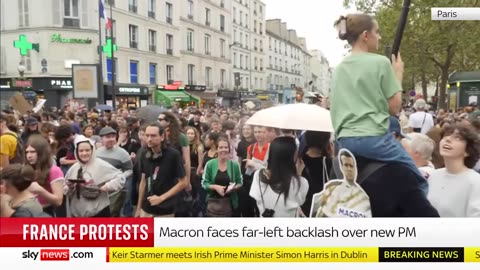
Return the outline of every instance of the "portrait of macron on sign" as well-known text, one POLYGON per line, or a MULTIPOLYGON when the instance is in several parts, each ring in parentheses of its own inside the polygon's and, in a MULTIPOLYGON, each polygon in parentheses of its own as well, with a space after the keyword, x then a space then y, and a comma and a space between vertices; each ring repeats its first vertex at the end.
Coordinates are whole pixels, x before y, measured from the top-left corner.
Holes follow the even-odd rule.
POLYGON ((361 218, 372 217, 370 202, 369 197, 365 191, 360 186, 357 182, 358 171, 354 155, 346 149, 341 149, 338 155, 338 159, 343 176, 343 179, 331 180, 324 184, 324 189, 319 193, 313 195, 310 217, 346 217, 361 218))

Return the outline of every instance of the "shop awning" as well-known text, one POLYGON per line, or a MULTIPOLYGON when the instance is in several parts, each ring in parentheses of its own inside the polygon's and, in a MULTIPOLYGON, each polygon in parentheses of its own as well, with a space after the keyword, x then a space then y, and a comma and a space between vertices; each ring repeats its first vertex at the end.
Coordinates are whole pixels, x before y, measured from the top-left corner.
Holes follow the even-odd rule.
POLYGON ((192 91, 185 91, 189 94, 192 95, 195 99, 200 100, 216 100, 217 95, 218 94, 214 92, 210 92, 192 91))
POLYGON ((173 102, 190 102, 192 97, 183 91, 165 91, 155 90, 155 96, 154 98, 155 104, 160 105, 171 106, 173 102))

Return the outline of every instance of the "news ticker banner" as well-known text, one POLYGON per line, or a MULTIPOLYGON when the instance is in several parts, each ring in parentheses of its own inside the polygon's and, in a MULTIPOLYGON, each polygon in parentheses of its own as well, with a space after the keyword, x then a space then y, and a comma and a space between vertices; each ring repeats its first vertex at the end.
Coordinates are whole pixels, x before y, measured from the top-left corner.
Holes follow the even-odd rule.
POLYGON ((31 219, 12 218, 8 219, 0 219, 0 246, 7 247, 217 247, 221 246, 234 247, 398 247, 477 247, 480 242, 480 219, 473 218, 465 219, 458 218, 454 219, 350 219, 346 218, 330 219, 287 219, 276 219, 260 218, 256 219, 174 218, 133 218, 129 219, 119 218, 104 219, 100 218, 85 219, 81 218, 35 218, 31 219))
POLYGON ((182 263, 198 263, 204 265, 210 263, 329 263, 351 264, 363 263, 438 263, 442 265, 446 263, 472 263, 478 267, 476 263, 480 263, 480 247, 476 248, 397 248, 355 247, 314 247, 306 248, 284 247, 239 247, 235 248, 225 247, 216 247, 202 248, 190 247, 186 248, 9 248, 16 251, 9 256, 3 256, 8 249, 0 249, 3 259, 14 262, 40 262, 44 263, 57 262, 108 264, 135 263, 171 263, 175 264, 182 263))
POLYGON ((480 263, 480 247, 474 248, 448 248, 444 247, 426 248, 417 247, 411 248, 392 247, 386 248, 364 247, 338 247, 334 248, 326 247, 309 247, 305 248, 283 247, 246 247, 230 248, 220 247, 198 248, 191 247, 187 248, 108 248, 107 261, 111 263, 142 263, 146 262, 169 263, 379 263, 413 263, 420 262, 443 263, 480 263))

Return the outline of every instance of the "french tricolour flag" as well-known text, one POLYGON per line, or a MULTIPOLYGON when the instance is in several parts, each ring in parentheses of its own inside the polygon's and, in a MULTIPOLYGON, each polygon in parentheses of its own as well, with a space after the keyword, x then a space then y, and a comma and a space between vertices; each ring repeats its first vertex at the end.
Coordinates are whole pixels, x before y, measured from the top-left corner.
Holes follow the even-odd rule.
POLYGON ((100 17, 104 19, 107 29, 111 29, 112 25, 111 26, 111 21, 107 15, 106 11, 104 7, 103 2, 102 0, 99 0, 99 11, 100 17))

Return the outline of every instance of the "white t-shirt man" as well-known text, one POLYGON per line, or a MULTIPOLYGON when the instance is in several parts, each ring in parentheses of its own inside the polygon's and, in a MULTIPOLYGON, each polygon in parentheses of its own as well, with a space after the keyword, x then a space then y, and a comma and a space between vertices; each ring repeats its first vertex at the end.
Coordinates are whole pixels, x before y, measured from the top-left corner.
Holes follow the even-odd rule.
POLYGON ((433 116, 430 114, 424 111, 419 111, 410 115, 408 125, 411 129, 421 128, 421 132, 419 133, 425 134, 432 128, 434 127, 434 123, 433 116))

